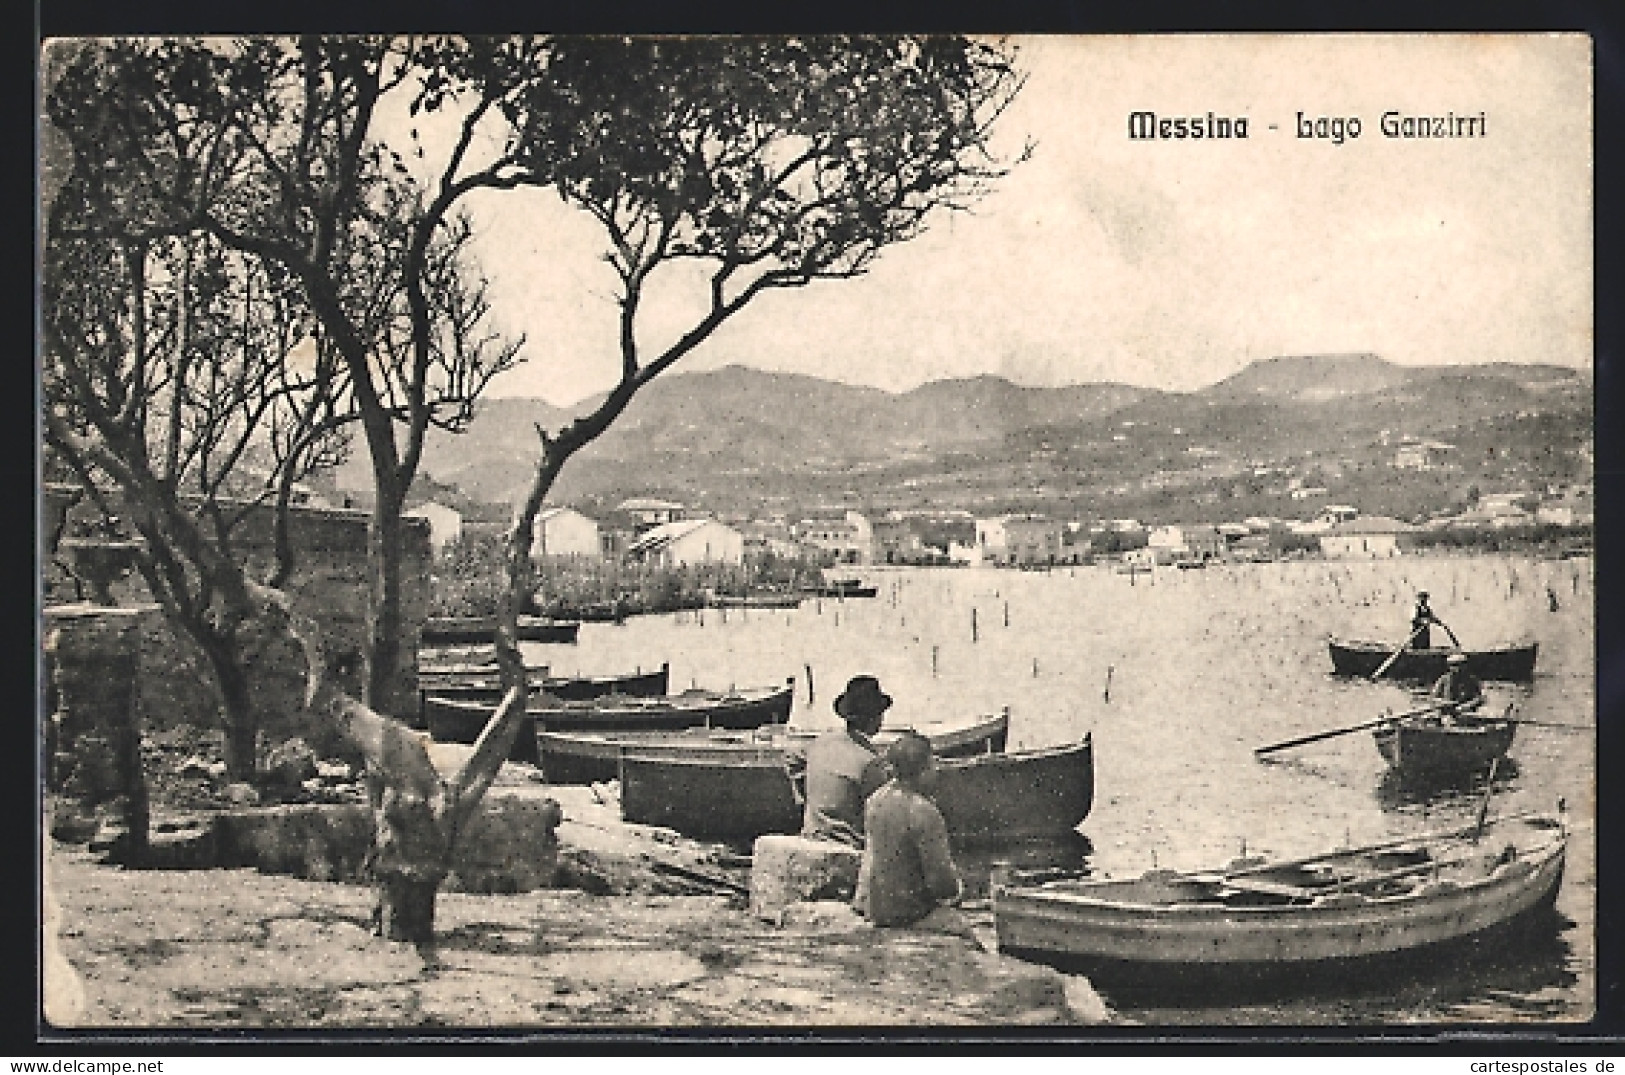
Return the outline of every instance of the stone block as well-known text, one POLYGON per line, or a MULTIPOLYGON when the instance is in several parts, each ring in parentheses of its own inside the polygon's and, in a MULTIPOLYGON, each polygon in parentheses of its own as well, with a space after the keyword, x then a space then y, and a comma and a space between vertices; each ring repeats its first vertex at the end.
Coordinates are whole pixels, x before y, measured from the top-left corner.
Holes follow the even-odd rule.
POLYGON ((558 803, 551 798, 494 788, 488 793, 455 852, 446 889, 487 893, 509 893, 556 887, 560 873, 557 829, 563 815, 558 803))
POLYGON ((151 828, 147 850, 141 864, 144 868, 159 869, 203 869, 213 867, 218 861, 217 830, 212 818, 197 817, 178 822, 173 821, 154 823, 151 828))
POLYGON ((839 844, 796 836, 768 835, 757 838, 754 844, 750 887, 752 912, 759 917, 776 922, 782 921, 789 906, 801 902, 850 899, 855 889, 861 854, 858 850, 839 844))
POLYGON ((284 873, 315 880, 360 880, 362 867, 373 840, 373 818, 368 806, 357 804, 338 805, 300 805, 254 808, 222 812, 215 821, 218 865, 230 867, 247 866, 269 873, 284 873))
MULTIPOLYGON (((284 873, 314 880, 365 881, 363 869, 374 840, 374 819, 370 808, 362 804, 304 804, 225 811, 216 816, 214 831, 215 864, 228 867, 248 866, 269 873, 284 873)), ((548 798, 496 788, 487 793, 454 854, 445 890, 490 893, 512 893, 557 886, 560 871, 556 830, 562 814, 556 802, 548 798)))
POLYGON ((318 770, 318 761, 316 753, 302 738, 293 737, 273 748, 266 757, 265 770, 265 782, 272 786, 291 788, 301 786, 304 782, 317 776, 318 770))

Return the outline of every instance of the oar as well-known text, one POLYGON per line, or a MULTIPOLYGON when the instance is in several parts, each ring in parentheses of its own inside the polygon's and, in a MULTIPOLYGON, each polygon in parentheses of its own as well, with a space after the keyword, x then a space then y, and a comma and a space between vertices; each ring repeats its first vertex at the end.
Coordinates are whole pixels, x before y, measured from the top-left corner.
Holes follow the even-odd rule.
POLYGON ((1434 621, 1447 633, 1456 649, 1461 650, 1463 648, 1457 637, 1451 629, 1444 623, 1435 619, 1434 621))
POLYGON ((1384 673, 1426 628, 1426 624, 1419 627, 1370 675, 1369 679, 1376 680, 1384 673))
POLYGON ((1438 703, 1400 714, 1386 715, 1375 719, 1344 727, 1320 732, 1256 748, 1255 755, 1260 756, 1280 750, 1367 729, 1436 710, 1442 707, 1445 703, 1438 703))
POLYGON ((1539 721, 1508 717, 1502 717, 1497 719, 1514 724, 1566 730, 1575 730, 1590 731, 1594 730, 1591 726, 1539 721))
MULTIPOLYGON (((1222 880, 1323 862, 1410 845, 1428 844, 1469 836, 1476 828, 1472 823, 1459 827, 1393 838, 1356 847, 1336 849, 1288 860, 1266 861, 1253 865, 1220 871, 1198 871, 1189 875, 1195 879, 1222 880)), ((1496 825, 1546 815, 1546 810, 1528 810, 1495 818, 1496 825)))

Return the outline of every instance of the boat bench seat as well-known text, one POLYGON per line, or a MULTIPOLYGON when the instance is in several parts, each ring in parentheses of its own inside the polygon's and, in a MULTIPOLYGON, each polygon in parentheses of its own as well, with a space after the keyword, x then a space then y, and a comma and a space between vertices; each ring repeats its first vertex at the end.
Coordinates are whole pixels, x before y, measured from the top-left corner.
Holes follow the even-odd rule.
POLYGON ((1221 884, 1230 888, 1250 892, 1292 898, 1312 899, 1321 894, 1317 890, 1303 886, 1271 881, 1266 879, 1243 876, 1219 879, 1221 884))

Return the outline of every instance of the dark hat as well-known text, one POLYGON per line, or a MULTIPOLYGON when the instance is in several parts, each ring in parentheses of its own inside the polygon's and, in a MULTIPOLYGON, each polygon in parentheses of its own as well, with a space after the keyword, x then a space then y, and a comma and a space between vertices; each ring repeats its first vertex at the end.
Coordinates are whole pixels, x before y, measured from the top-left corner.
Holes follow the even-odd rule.
POLYGON ((1429 594, 1425 591, 1418 591, 1417 598, 1420 601, 1425 601, 1429 599, 1429 594))
POLYGON ((878 679, 874 676, 860 675, 850 679, 844 692, 834 700, 833 707, 837 714, 848 720, 877 716, 884 713, 892 704, 892 698, 881 691, 878 679))

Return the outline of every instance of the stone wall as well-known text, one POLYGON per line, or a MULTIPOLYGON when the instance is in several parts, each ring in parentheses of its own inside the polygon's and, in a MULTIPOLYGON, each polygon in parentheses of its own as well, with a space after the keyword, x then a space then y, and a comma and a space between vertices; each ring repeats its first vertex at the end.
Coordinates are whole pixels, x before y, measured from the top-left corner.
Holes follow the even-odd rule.
MULTIPOLYGON (((359 697, 366 630, 368 513, 349 509, 292 508, 290 528, 298 566, 287 588, 297 607, 324 627, 324 644, 336 678, 359 697)), ((162 730, 185 724, 218 729, 218 697, 206 659, 198 648, 163 616, 154 614, 143 631, 140 665, 140 714, 147 730, 162 730)), ((262 731, 270 744, 301 735, 325 756, 353 753, 328 723, 315 721, 303 710, 304 659, 289 639, 260 637, 251 642, 250 668, 262 731)), ((416 699, 415 657, 420 629, 427 614, 430 553, 429 530, 426 520, 403 519, 405 545, 403 572, 403 641, 408 656, 401 674, 402 697, 416 699)), ((234 543, 256 578, 263 575, 273 559, 272 510, 253 507, 234 531, 234 543)), ((151 601, 138 572, 112 589, 119 605, 151 601)), ((72 582, 54 567, 46 572, 46 601, 74 599, 72 582)))

